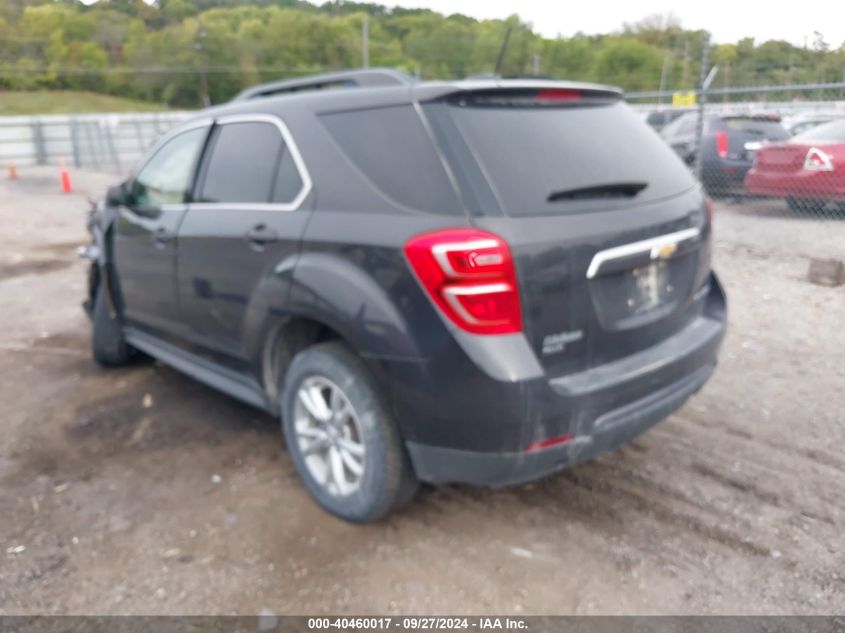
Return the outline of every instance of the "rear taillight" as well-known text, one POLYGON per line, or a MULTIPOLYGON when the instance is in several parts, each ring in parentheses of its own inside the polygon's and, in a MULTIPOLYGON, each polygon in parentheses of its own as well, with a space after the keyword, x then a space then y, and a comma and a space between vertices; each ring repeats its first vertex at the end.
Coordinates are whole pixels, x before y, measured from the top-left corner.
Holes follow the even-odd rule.
POLYGON ((728 154, 729 145, 729 141, 728 136, 726 132, 717 132, 715 136, 717 152, 718 156, 722 158, 726 158, 728 154))
POLYGON ((518 288, 512 256, 507 243, 496 235, 474 229, 464 228, 441 230, 414 237, 405 244, 405 251, 408 261, 423 286, 440 310, 454 323, 465 331, 477 334, 500 334, 520 332, 522 327, 518 288))
POLYGON ((823 151, 815 147, 808 149, 804 164, 804 170, 821 171, 834 171, 834 166, 831 157, 823 151))

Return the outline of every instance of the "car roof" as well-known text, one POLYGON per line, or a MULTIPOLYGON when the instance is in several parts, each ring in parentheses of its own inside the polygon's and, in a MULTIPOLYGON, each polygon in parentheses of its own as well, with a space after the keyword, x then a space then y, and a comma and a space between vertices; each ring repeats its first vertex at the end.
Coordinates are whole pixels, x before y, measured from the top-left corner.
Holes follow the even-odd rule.
MULTIPOLYGON (((528 78, 524 79, 494 78, 472 78, 454 81, 408 81, 391 85, 381 84, 362 86, 348 86, 326 89, 297 89, 267 96, 250 96, 249 89, 241 93, 232 101, 198 112, 195 118, 210 117, 241 113, 257 113, 261 112, 279 114, 294 109, 304 109, 320 112, 339 111, 349 109, 408 104, 415 102, 434 100, 463 92, 510 90, 573 90, 591 92, 621 99, 622 93, 620 89, 612 86, 583 82, 528 78)), ((334 82, 326 82, 330 87, 334 82)))

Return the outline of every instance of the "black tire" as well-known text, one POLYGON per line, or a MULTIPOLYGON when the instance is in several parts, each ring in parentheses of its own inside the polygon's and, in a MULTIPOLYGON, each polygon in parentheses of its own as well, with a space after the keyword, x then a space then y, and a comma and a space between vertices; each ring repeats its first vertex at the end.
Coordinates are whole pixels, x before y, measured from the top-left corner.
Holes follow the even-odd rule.
POLYGON ((825 212, 826 208, 826 204, 823 200, 807 199, 799 199, 791 197, 787 197, 786 202, 792 212, 798 214, 821 214, 825 212))
POLYGON ((109 367, 126 365, 132 359, 133 350, 125 341, 119 316, 110 316, 103 287, 100 283, 95 292, 92 311, 92 325, 91 348, 93 359, 101 365, 109 367))
POLYGON ((347 521, 361 523, 377 521, 410 501, 418 488, 418 484, 398 430, 385 405, 384 400, 362 360, 341 342, 333 341, 316 345, 296 354, 286 372, 281 399, 282 427, 288 449, 297 472, 311 495, 319 505, 332 514, 347 521), (307 379, 328 380, 340 390, 354 410, 361 436, 356 440, 364 446, 363 472, 355 490, 347 494, 331 493, 328 483, 318 481, 306 463, 295 426, 296 406, 300 389, 307 379))

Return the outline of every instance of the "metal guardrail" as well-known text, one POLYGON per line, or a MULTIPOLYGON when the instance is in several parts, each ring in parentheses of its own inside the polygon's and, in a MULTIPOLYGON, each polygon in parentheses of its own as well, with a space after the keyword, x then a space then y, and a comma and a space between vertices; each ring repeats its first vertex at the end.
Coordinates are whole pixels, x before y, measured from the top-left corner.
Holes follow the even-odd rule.
MULTIPOLYGON (((710 88, 706 89, 707 96, 746 94, 786 93, 841 90, 845 96, 845 82, 834 82, 832 83, 793 84, 735 87, 710 88)), ((644 92, 630 92, 625 94, 626 98, 637 100, 649 98, 671 98, 675 91, 648 91, 644 92)), ((684 92, 698 92, 698 89, 689 89, 684 92)))
POLYGON ((67 115, 16 116, 0 117, 0 165, 22 166, 52 164, 64 160, 70 165, 107 171, 126 172, 140 159, 153 142, 173 126, 189 117, 192 113, 184 111, 146 113, 111 113, 67 115))

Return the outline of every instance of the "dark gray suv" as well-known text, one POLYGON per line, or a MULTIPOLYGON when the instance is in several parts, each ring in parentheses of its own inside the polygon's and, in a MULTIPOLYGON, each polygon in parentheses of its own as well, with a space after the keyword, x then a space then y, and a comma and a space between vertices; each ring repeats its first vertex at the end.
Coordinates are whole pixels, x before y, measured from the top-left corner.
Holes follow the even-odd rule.
POLYGON ((93 236, 88 306, 93 322, 94 359, 105 365, 125 364, 139 350, 280 418, 291 458, 307 489, 325 509, 349 521, 375 521, 411 498, 419 482, 505 485, 542 477, 626 442, 681 406, 711 376, 725 327, 725 297, 710 267, 711 212, 708 200, 683 163, 610 87, 552 81, 491 80, 418 83, 392 72, 370 70, 260 86, 221 106, 204 111, 163 138, 127 182, 112 189, 88 223, 93 236))

